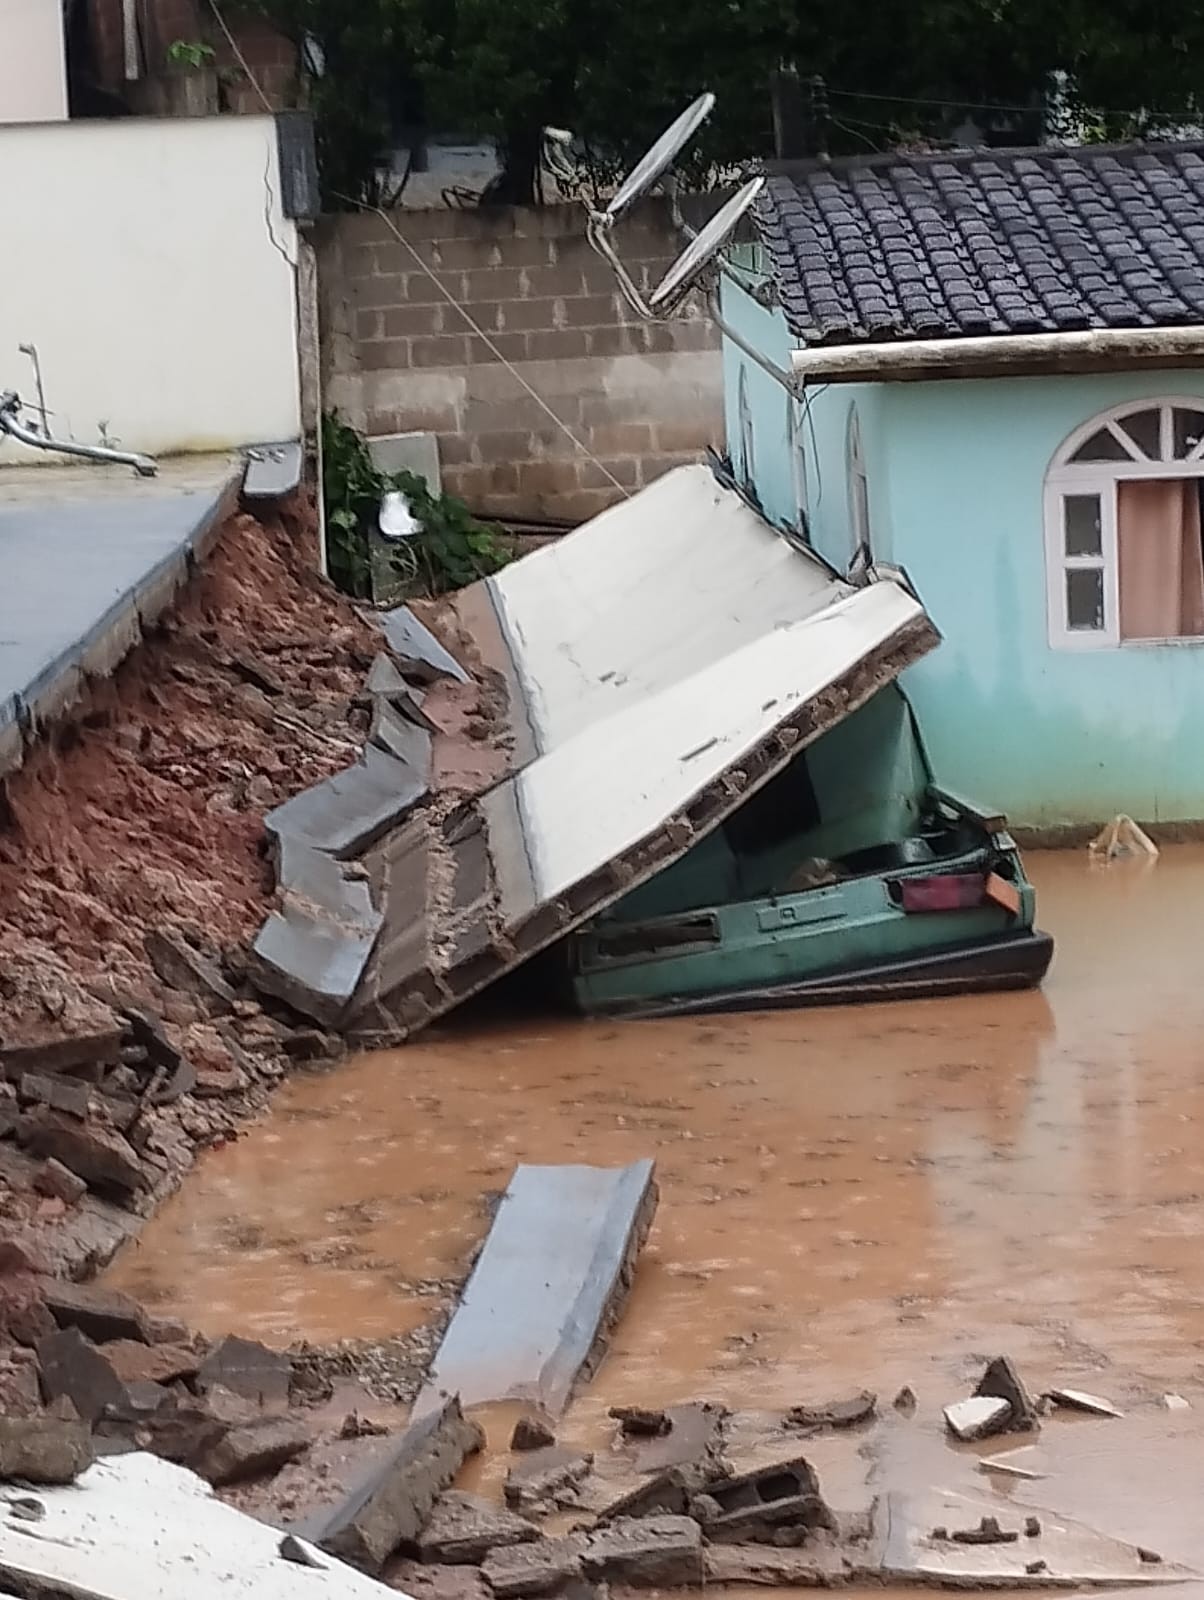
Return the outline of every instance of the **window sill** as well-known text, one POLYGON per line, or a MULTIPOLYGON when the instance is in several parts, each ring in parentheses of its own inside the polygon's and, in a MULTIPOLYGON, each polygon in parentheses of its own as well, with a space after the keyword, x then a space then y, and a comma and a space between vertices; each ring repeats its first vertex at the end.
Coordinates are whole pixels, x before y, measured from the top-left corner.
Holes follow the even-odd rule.
POLYGON ((1069 654, 1096 653, 1106 651, 1123 651, 1204 648, 1204 635, 1169 638, 1129 639, 1118 640, 1100 639, 1085 633, 1071 638, 1062 637, 1050 643, 1050 648, 1058 653, 1069 654))

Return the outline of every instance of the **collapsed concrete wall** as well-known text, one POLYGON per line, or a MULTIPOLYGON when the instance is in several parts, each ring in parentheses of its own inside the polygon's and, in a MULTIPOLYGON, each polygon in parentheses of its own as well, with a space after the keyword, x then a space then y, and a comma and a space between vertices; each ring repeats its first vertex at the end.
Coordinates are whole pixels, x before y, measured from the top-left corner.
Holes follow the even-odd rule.
MULTIPOLYGON (((427 429, 438 435, 444 486, 481 514, 583 521, 620 498, 620 492, 572 442, 499 359, 504 355, 625 489, 636 489, 722 440, 722 383, 718 334, 697 308, 669 323, 640 322, 619 297, 612 274, 586 245, 579 205, 543 209, 395 211, 390 218, 406 243, 377 214, 324 219, 319 250, 325 401, 368 434, 427 429), (441 292, 440 283, 463 304, 497 347, 492 350, 441 292)), ((636 281, 646 288, 659 279, 682 245, 662 204, 649 201, 624 223, 617 241, 636 281)))

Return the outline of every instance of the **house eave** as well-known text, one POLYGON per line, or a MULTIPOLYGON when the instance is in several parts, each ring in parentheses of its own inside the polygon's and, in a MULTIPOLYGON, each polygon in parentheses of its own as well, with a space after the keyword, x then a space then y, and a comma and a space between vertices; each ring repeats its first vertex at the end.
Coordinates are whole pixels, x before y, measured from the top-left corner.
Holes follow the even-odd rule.
POLYGON ((896 382, 1058 374, 1071 375, 1139 367, 1169 369, 1193 366, 1204 360, 1204 325, 1172 328, 1107 329, 1048 334, 1003 335, 797 348, 791 355, 793 378, 802 383, 896 382))

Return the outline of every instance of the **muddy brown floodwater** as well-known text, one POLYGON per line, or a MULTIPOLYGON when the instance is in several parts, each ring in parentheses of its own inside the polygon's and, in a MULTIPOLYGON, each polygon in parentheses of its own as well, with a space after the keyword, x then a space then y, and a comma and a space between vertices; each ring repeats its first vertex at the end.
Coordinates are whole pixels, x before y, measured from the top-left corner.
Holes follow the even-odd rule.
MULTIPOLYGON (((1179 1516, 1204 1493, 1204 1137, 1204 848, 1175 847, 1154 864, 1093 868, 1084 853, 1031 853, 1042 922, 1057 938, 1056 962, 1042 992, 891 1005, 612 1025, 558 1020, 456 1030, 287 1084, 267 1121, 205 1162, 114 1268, 110 1279, 214 1332, 230 1329, 276 1342, 385 1337, 428 1316, 435 1282, 457 1273, 488 1226, 487 1203, 519 1161, 620 1163, 651 1154, 658 1162, 661 1208, 607 1362, 574 1408, 571 1428, 589 1436, 613 1403, 712 1398, 740 1407, 781 1406, 870 1386, 888 1397, 907 1382, 934 1419, 993 1353, 1010 1352, 1035 1389, 1060 1381, 1105 1394, 1133 1414, 1122 1423, 1046 1426, 1049 1447, 1074 1461, 1080 1499, 1121 1454, 1171 1483, 1131 1537, 1185 1524, 1168 1544, 1182 1559, 1204 1560, 1204 1518, 1179 1516), (1191 1413, 1159 1410, 1166 1390, 1189 1398, 1191 1413)), ((936 1429, 921 1433, 944 1458, 950 1454, 936 1429)))

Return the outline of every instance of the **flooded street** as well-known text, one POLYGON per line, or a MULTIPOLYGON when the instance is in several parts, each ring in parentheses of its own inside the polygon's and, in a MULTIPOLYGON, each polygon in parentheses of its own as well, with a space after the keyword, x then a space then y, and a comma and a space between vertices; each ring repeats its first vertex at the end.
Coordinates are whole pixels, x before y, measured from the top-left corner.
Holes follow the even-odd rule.
MULTIPOLYGON (((905 1382, 919 1394, 922 1417, 962 1394, 986 1357, 1008 1351, 1036 1389, 1059 1381, 1104 1394, 1135 1415, 1121 1423, 1047 1425, 1041 1449, 1073 1459, 1081 1497, 1122 1457, 1156 1453, 1158 1475, 1175 1488, 1142 1514, 1180 1558, 1204 1559, 1204 1537, 1177 1512, 1204 1489, 1204 1325, 1199 1238, 1204 1207, 1204 985, 1198 975, 1204 848, 1174 847, 1152 868, 1092 869, 1085 853, 1030 854, 1042 922, 1059 946, 1043 992, 887 1006, 615 1025, 555 1021, 445 1031, 411 1047, 291 1081, 277 1096, 271 1117, 236 1144, 209 1156, 108 1278, 213 1333, 229 1329, 277 1342, 387 1337, 422 1321, 488 1227, 488 1204, 519 1161, 622 1163, 650 1154, 657 1160, 661 1207, 607 1362, 573 1409, 572 1429, 590 1438, 615 1402, 661 1404, 700 1396, 742 1407, 781 1407, 869 1386, 888 1399, 905 1382), (1168 1389, 1190 1398, 1195 1410, 1172 1416, 1157 1406, 1168 1389)), ((922 1447, 950 1457, 938 1428, 922 1447)))

